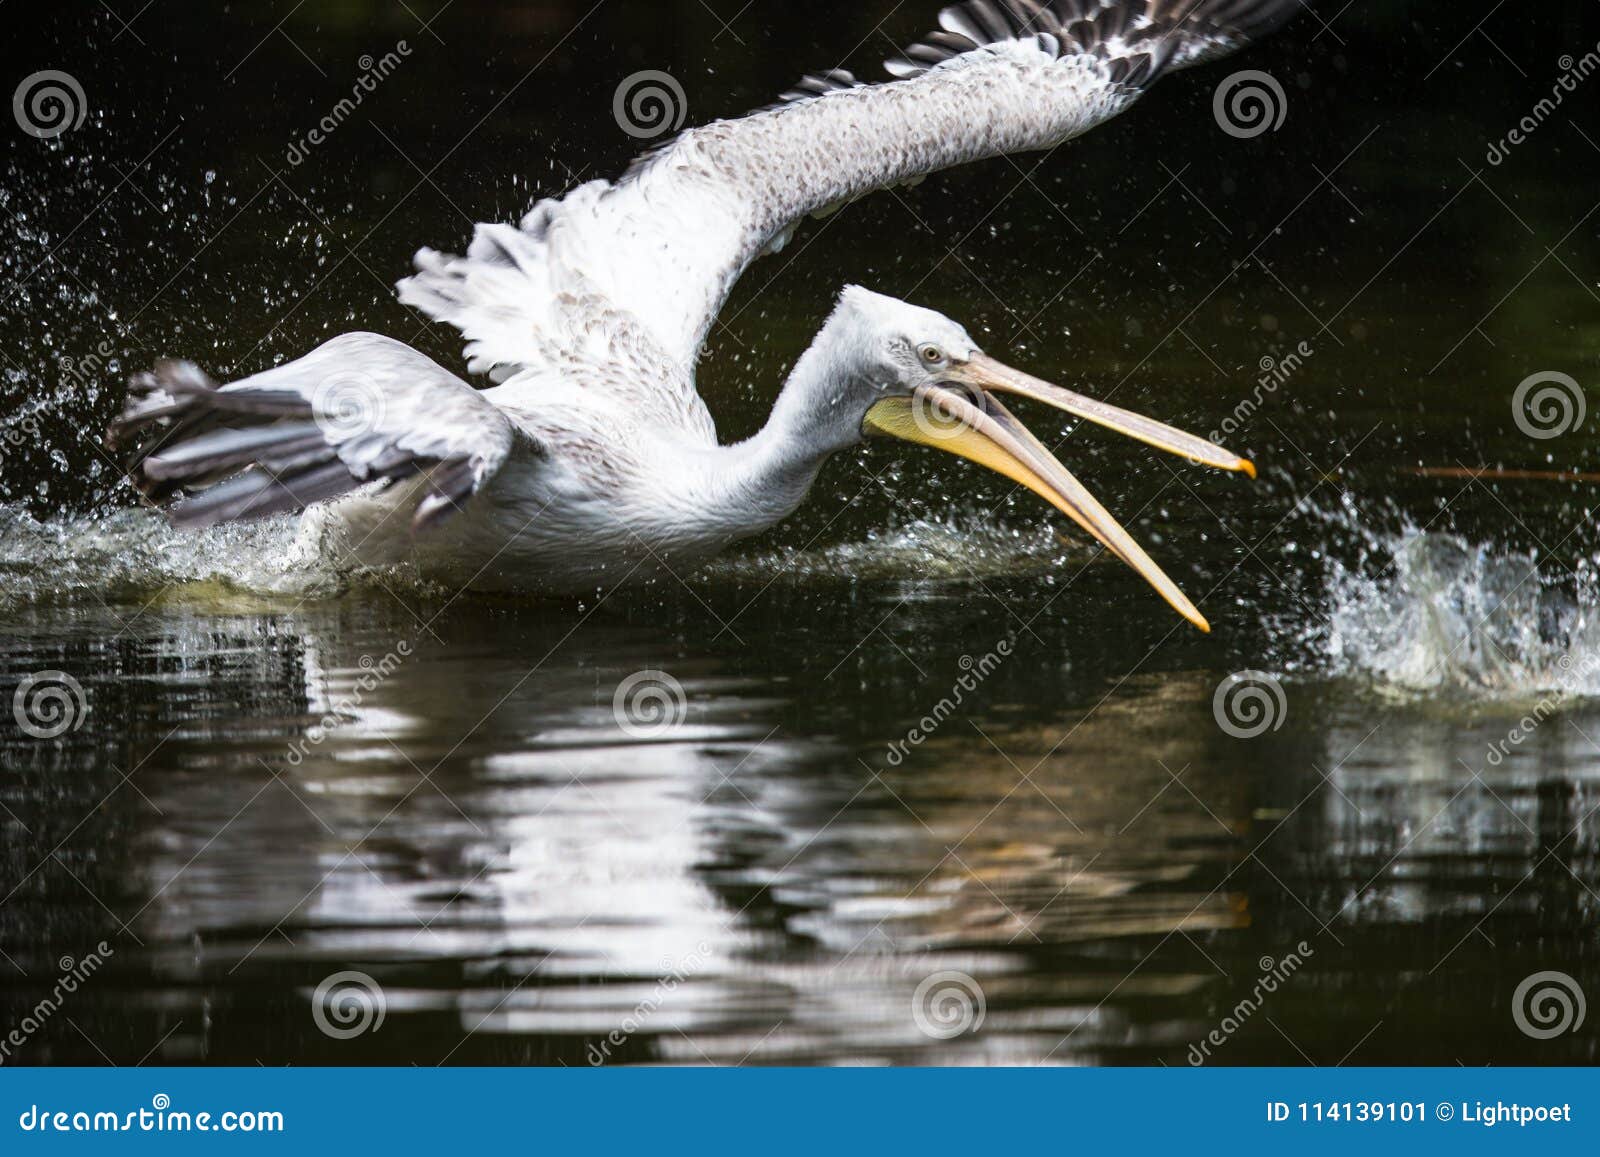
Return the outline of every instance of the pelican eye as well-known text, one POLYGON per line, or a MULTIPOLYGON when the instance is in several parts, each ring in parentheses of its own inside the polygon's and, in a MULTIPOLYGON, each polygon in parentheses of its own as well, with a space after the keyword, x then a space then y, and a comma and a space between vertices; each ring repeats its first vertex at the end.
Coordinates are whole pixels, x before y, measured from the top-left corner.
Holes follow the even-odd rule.
POLYGON ((919 350, 919 356, 924 363, 930 365, 939 365, 945 361, 945 354, 938 346, 931 344, 923 344, 919 350))

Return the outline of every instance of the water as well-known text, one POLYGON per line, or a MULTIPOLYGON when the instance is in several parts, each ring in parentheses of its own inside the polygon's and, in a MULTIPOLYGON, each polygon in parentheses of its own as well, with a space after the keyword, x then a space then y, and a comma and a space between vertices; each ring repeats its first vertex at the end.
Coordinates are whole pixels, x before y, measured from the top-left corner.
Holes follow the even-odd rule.
MULTIPOLYGON (((1004 161, 852 207, 746 278, 703 370, 708 398, 729 436, 747 432, 845 280, 945 308, 1006 359, 1204 432, 1221 427, 1263 467, 1259 482, 1208 475, 1093 431, 1072 431, 1061 452, 1212 618, 1203 638, 1031 499, 960 464, 875 445, 833 463, 796 519, 698 574, 575 603, 458 596, 392 573, 354 584, 283 565, 292 523, 178 535, 131 501, 96 443, 124 372, 175 352, 223 373, 259 368, 354 326, 393 332, 454 365, 456 339, 394 305, 387 288, 416 244, 458 245, 470 217, 512 217, 537 195, 621 166, 633 145, 609 119, 616 80, 650 66, 681 77, 696 121, 758 105, 787 84, 796 59, 833 64, 878 18, 843 4, 824 21, 758 5, 743 14, 611 0, 564 43, 581 7, 456 2, 427 33, 398 8, 307 4, 229 75, 282 12, 254 3, 191 20, 30 17, 29 60, 80 76, 92 99, 87 123, 52 143, 8 138, 0 194, 15 229, 0 306, 5 441, 0 473, 0 687, 44 738, 0 725, 0 1025, 21 1024, 67 973, 94 973, 28 1031, 6 1063, 1573 1063, 1597 1059, 1596 1020, 1540 1037, 1530 975, 1600 995, 1600 649, 1592 482, 1450 473, 1591 469, 1587 430, 1535 440, 1514 420, 1513 391, 1532 373, 1558 371, 1592 385, 1600 351, 1591 126, 1575 104, 1498 167, 1481 158, 1552 84, 1558 57, 1600 40, 1577 3, 1537 27, 1506 14, 1463 42, 1480 14, 1399 5, 1297 30, 1248 59, 1286 82, 1291 114, 1279 133, 1241 142, 1212 131, 1213 72, 1168 80, 1125 121, 1054 156, 1026 182, 1004 161), (284 152, 399 37, 416 50, 354 119, 296 166, 284 152)), ((927 14, 897 12, 885 34, 916 34, 927 14)), ((1066 427, 1030 411, 1053 443, 1066 427)))

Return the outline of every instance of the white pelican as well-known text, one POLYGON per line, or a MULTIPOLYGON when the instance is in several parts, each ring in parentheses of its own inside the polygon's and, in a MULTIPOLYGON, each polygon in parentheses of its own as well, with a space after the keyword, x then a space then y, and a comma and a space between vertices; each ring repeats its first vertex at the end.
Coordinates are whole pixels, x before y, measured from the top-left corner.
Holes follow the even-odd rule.
POLYGON ((745 442, 723 445, 695 385, 693 365, 730 288, 750 262, 786 243, 799 223, 859 197, 963 162, 1055 146, 1128 109, 1162 73, 1223 55, 1290 18, 1303 0, 975 0, 944 9, 939 30, 886 65, 895 80, 867 86, 841 70, 807 78, 774 108, 692 129, 637 162, 618 182, 595 181, 533 207, 519 225, 479 225, 465 258, 420 250, 416 274, 398 283, 401 300, 465 333, 469 368, 499 383, 481 391, 405 344, 366 332, 339 336, 299 359, 219 388, 191 363, 170 361, 139 377, 111 439, 143 434, 131 471, 154 498, 178 497, 170 517, 191 526, 304 510, 300 548, 357 568, 411 562, 423 575, 458 587, 587 593, 637 573, 689 566, 783 519, 800 504, 827 457, 875 434, 936 446, 994 469, 1041 495, 1138 572, 1194 626, 1210 629, 1201 613, 1091 494, 1001 404, 999 393, 1041 402, 1212 467, 1254 474, 1250 462, 1193 435, 1034 379, 985 355, 960 324, 929 310, 850 286, 783 386, 765 428, 745 442))

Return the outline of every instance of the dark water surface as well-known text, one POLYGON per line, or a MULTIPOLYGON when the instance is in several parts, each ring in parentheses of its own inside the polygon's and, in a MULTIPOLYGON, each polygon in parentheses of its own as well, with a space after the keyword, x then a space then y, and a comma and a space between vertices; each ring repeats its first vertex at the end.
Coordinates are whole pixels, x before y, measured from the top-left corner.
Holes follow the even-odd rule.
MULTIPOLYGON (((398 575, 332 591, 283 569, 292 524, 182 537, 133 502, 97 443, 126 373, 168 353, 195 357, 219 376, 255 371, 353 327, 386 331, 458 366, 458 339, 394 303, 389 287, 419 244, 459 249, 473 220, 510 218, 577 179, 617 172, 637 145, 611 118, 612 93, 629 73, 661 68, 684 86, 691 124, 765 103, 803 68, 872 63, 931 22, 936 4, 893 4, 675 3, 171 3, 51 14, 0 9, 13 43, 4 82, 58 68, 82 82, 86 122, 50 142, 0 132, 0 390, 0 1033, 28 1024, 4 1063, 1438 1063, 1590 1063, 1600 1054, 1600 979, 1600 547, 1593 480, 1471 475, 1470 470, 1594 471, 1588 388, 1600 383, 1600 127, 1585 80, 1496 165, 1486 156, 1600 40, 1592 5, 1357 4, 1307 20, 1238 61, 1164 81, 1132 115, 1044 160, 997 161, 853 206, 748 274, 701 373, 725 436, 752 431, 841 284, 852 280, 946 310, 1007 360, 1203 432, 1221 428, 1262 466, 1259 482, 1214 476, 1089 429, 1060 451, 1199 603, 1216 629, 1201 637, 1025 494, 952 461, 875 445, 833 463, 797 517, 699 575, 567 604, 426 591, 398 575), (1239 140, 1213 119, 1213 91, 1236 68, 1266 69, 1284 86, 1287 117, 1278 131, 1239 140), (401 38, 410 54, 355 113, 297 163, 288 150, 401 38), (1519 385, 1538 373, 1570 403, 1533 413, 1519 385)), ((1052 443, 1068 428, 1030 412, 1052 443)))

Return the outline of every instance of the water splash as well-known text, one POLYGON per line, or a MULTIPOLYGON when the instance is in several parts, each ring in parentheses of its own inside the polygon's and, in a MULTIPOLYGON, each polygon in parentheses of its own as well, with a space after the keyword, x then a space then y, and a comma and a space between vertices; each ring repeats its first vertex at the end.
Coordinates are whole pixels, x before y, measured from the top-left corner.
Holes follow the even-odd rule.
MULTIPOLYGON (((1600 570, 1592 559, 1570 567, 1535 554, 1419 527, 1388 510, 1362 510, 1349 498, 1338 508, 1314 512, 1310 556, 1323 562, 1289 612, 1265 616, 1261 625, 1276 642, 1275 667, 1288 678, 1349 680, 1391 697, 1518 701, 1548 696, 1600 698, 1600 570)), ((174 590, 191 599, 259 596, 301 599, 337 595, 352 581, 295 552, 296 519, 286 518, 197 532, 173 530, 153 511, 131 510, 38 522, 14 505, 0 504, 0 610, 39 602, 126 601, 141 605, 174 590)), ((1066 540, 1050 525, 1017 529, 956 518, 948 521, 919 520, 856 540, 826 546, 757 551, 716 559, 701 572, 705 579, 743 581, 889 578, 956 582, 1007 575, 1044 575, 1092 558, 1092 548, 1066 540)), ((384 572, 383 582, 429 589, 397 572, 384 572)))
POLYGON ((186 584, 219 584, 232 590, 303 597, 335 589, 336 578, 327 571, 289 561, 296 534, 295 519, 281 519, 194 532, 173 530, 158 514, 144 510, 120 510, 96 516, 67 517, 40 523, 16 505, 0 504, 0 610, 34 603, 131 600, 138 604, 151 600, 167 589, 186 584))
POLYGON ((1538 553, 1471 541, 1457 534, 1423 529, 1400 517, 1397 530, 1383 530, 1348 506, 1335 518, 1350 554, 1329 556, 1323 590, 1315 602, 1325 609, 1325 620, 1286 631, 1303 657, 1284 665, 1305 674, 1362 681, 1378 691, 1406 697, 1438 696, 1512 700, 1548 695, 1600 697, 1600 577, 1590 559, 1569 568, 1538 553))
MULTIPOLYGON (((124 509, 93 516, 64 516, 40 523, 17 505, 0 503, 0 609, 35 603, 131 601, 139 605, 167 591, 182 588, 186 597, 204 597, 215 592, 298 598, 338 595, 360 578, 339 572, 296 550, 297 519, 292 517, 192 531, 175 529, 153 511, 124 509)), ((1016 531, 989 524, 919 521, 832 546, 734 554, 714 561, 700 572, 704 579, 765 582, 778 578, 911 578, 955 581, 1011 574, 1049 573, 1067 562, 1092 558, 1092 548, 1067 542, 1048 526, 1016 531)), ((438 589, 397 567, 379 576, 386 585, 424 592, 438 589)))

